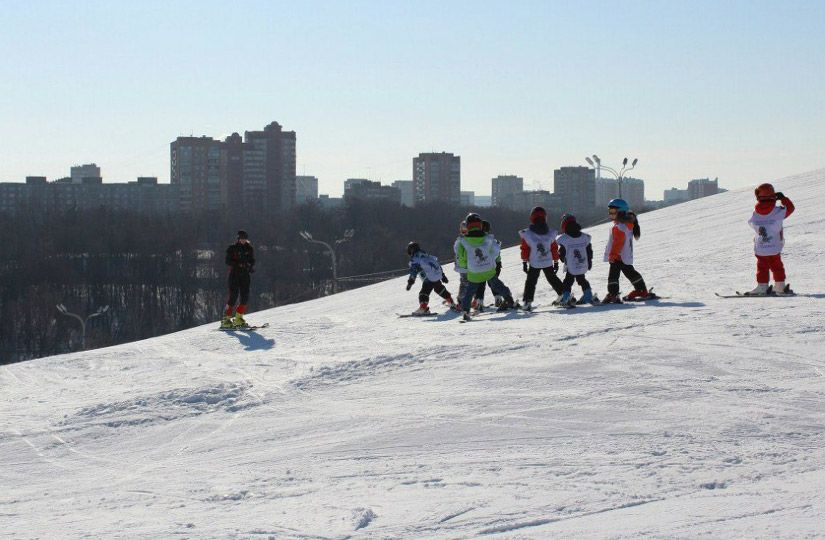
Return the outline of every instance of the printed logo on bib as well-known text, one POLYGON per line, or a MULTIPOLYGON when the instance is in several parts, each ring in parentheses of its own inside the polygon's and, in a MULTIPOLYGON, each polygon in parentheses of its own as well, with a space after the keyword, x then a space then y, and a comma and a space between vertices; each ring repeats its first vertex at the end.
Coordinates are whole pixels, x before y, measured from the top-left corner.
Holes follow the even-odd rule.
POLYGON ((482 264, 487 262, 489 258, 488 257, 484 255, 483 251, 479 248, 475 248, 474 253, 476 260, 478 264, 482 264))
POLYGON ((766 228, 764 226, 760 226, 758 230, 758 233, 760 237, 760 241, 765 242, 770 242, 772 239, 772 237, 768 235, 766 228))
POLYGON ((548 252, 546 248, 543 243, 539 242, 538 241, 536 248, 540 255, 543 258, 548 256, 548 252))
POLYGON ((581 253, 579 249, 574 249, 573 254, 574 258, 580 263, 584 263, 586 261, 585 260, 581 253))

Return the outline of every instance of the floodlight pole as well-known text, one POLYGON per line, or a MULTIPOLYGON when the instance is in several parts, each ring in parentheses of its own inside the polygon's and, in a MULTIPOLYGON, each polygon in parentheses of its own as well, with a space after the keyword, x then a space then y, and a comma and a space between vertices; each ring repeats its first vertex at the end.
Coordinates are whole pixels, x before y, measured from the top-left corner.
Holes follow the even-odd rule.
POLYGON ((601 169, 604 169, 611 173, 618 181, 618 198, 623 198, 623 193, 622 186, 625 173, 635 168, 639 158, 634 158, 631 164, 628 167, 628 157, 623 158, 622 167, 619 171, 615 169, 601 164, 600 158, 594 154, 591 161, 591 157, 586 157, 585 159, 587 163, 595 168, 597 173, 597 178, 600 179, 601 169))
MULTIPOLYGON (((299 231, 299 234, 306 242, 323 245, 331 258, 331 262, 333 277, 333 294, 338 293, 338 286, 337 263, 336 254, 333 246, 326 242, 314 239, 312 235, 307 231, 299 231)), ((334 242, 335 246, 339 245, 350 240, 354 236, 355 230, 353 229, 347 229, 344 234, 344 237, 339 239, 334 242)))
POLYGON ((89 320, 95 317, 102 315, 109 310, 108 304, 100 308, 95 312, 87 316, 85 319, 78 315, 67 311, 67 309, 62 303, 55 306, 61 314, 74 318, 81 324, 81 350, 85 350, 85 342, 86 326, 89 320))

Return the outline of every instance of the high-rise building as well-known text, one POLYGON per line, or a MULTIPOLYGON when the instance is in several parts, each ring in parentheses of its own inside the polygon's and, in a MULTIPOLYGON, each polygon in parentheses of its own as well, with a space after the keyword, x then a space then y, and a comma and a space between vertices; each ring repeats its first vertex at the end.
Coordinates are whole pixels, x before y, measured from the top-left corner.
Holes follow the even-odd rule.
POLYGON ((461 202, 461 206, 466 207, 475 206, 475 191, 460 191, 461 202))
POLYGON ((401 193, 401 204, 408 207, 414 207, 414 188, 412 180, 396 180, 390 185, 399 189, 401 193))
POLYGON ((492 189, 491 202, 492 206, 506 206, 505 202, 508 196, 513 194, 523 192, 524 178, 513 175, 500 175, 492 179, 492 189))
POLYGON ((170 161, 171 171, 171 184, 177 186, 180 199, 179 208, 184 211, 199 210, 216 210, 221 208, 221 191, 224 175, 221 168, 221 161, 222 143, 210 137, 178 137, 171 145, 171 157, 170 161))
POLYGON ((457 205, 461 204, 460 191, 460 156, 456 156, 451 153, 440 152, 442 153, 422 153, 413 159, 414 200, 416 205, 427 202, 441 201, 457 205))
POLYGON ((578 213, 583 215, 593 211, 596 206, 596 186, 595 171, 589 167, 579 166, 563 167, 554 171, 554 194, 559 196, 563 202, 566 212, 578 213))
POLYGON ((398 188, 390 186, 385 186, 378 182, 365 179, 349 179, 345 182, 344 199, 376 199, 385 200, 401 204, 401 192, 398 188))
POLYGON ((313 176, 300 175, 302 176, 296 176, 296 203, 300 205, 309 202, 318 200, 318 179, 313 176))
POLYGON ((255 208, 267 211, 277 211, 289 209, 296 203, 296 135, 294 131, 283 131, 281 126, 276 122, 272 122, 261 131, 246 131, 244 139, 247 146, 244 151, 244 203, 246 208, 255 208))
POLYGON ((675 187, 668 190, 665 190, 663 196, 663 202, 668 205, 672 204, 676 204, 690 200, 690 196, 687 189, 681 190, 675 187))
POLYGON ((704 178, 702 179, 695 179, 688 182, 688 189, 689 197, 691 200, 713 195, 719 193, 718 182, 718 177, 712 181, 708 178, 704 178))
POLYGON ((84 178, 102 178, 101 173, 101 169, 94 163, 90 164, 86 164, 77 166, 72 166, 70 169, 70 174, 71 182, 75 184, 81 184, 84 178))
POLYGON ((622 197, 629 205, 633 209, 639 209, 643 208, 645 204, 644 193, 644 180, 628 177, 624 177, 622 180, 622 197))
POLYGON ((614 178, 595 178, 595 188, 596 206, 600 208, 606 207, 610 200, 614 199, 619 197, 619 193, 618 180, 614 178))
POLYGON ((234 133, 221 142, 208 137, 180 137, 171 144, 171 184, 179 186, 180 206, 181 210, 213 210, 223 208, 275 212, 291 208, 296 202, 296 133, 284 131, 277 122, 272 122, 261 131, 246 131, 243 141, 238 133, 234 133))

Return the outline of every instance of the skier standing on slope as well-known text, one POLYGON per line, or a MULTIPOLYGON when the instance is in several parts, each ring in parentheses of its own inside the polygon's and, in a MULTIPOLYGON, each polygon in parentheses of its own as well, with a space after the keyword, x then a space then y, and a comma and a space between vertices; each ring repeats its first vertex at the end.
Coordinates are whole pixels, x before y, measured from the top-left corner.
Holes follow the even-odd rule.
POLYGON ((226 251, 225 263, 230 267, 228 277, 228 285, 229 293, 223 317, 221 323, 221 328, 231 328, 248 326, 243 317, 246 311, 251 281, 251 274, 254 270, 255 261, 253 248, 249 241, 247 232, 239 229, 236 242, 228 247, 226 251), (239 301, 236 309, 234 304, 239 301))
POLYGON ((775 283, 773 291, 778 294, 794 294, 785 282, 786 276, 781 255, 784 244, 783 221, 792 214, 795 208, 790 199, 780 192, 776 192, 771 184, 765 183, 755 188, 755 195, 757 199, 753 214, 747 223, 755 230, 754 247, 757 264, 756 278, 757 282, 756 288, 745 294, 752 295, 768 295, 771 272, 775 283), (777 201, 781 202, 782 206, 776 206, 777 201))
POLYGON ((565 305, 575 301, 572 296, 572 286, 575 280, 582 289, 583 293, 579 303, 592 303, 593 296, 590 284, 585 277, 585 273, 592 268, 593 254, 590 235, 582 232, 580 226, 572 214, 565 214, 561 220, 560 229, 561 234, 556 241, 559 247, 559 258, 565 265, 565 277, 562 283, 563 289, 560 305, 565 305))
POLYGON ((504 299, 498 310, 504 310, 514 308, 515 304, 510 291, 496 275, 497 261, 500 251, 500 243, 492 237, 487 235, 483 230, 482 220, 478 214, 472 213, 467 216, 466 220, 468 231, 465 237, 460 238, 457 257, 459 266, 467 270, 468 285, 464 296, 461 300, 461 307, 464 312, 464 318, 468 320, 472 300, 481 284, 488 282, 494 295, 501 295, 504 299))
POLYGON ((604 303, 621 303, 619 281, 620 274, 624 274, 634 287, 633 291, 624 297, 624 300, 644 300, 651 297, 646 287, 643 277, 633 266, 633 238, 640 239, 640 226, 634 213, 630 211, 628 203, 622 199, 612 199, 608 204, 608 212, 613 223, 605 250, 604 261, 610 263, 608 279, 608 293, 602 301, 604 303))
POLYGON ((563 290, 562 282, 557 275, 559 264, 558 246, 556 240, 557 232, 548 227, 546 210, 541 207, 534 207, 530 213, 530 227, 518 231, 521 238, 521 255, 523 271, 527 274, 523 294, 524 309, 531 310, 539 275, 543 272, 545 277, 559 297, 556 301, 560 300, 563 290))
POLYGON ((451 296, 442 283, 449 283, 437 258, 424 252, 417 242, 409 242, 406 251, 410 259, 409 263, 410 271, 406 289, 410 290, 414 284, 417 276, 421 275, 423 282, 418 296, 419 300, 419 308, 413 312, 413 315, 425 315, 429 313, 429 301, 430 293, 434 291, 447 301, 452 308, 455 304, 451 296))

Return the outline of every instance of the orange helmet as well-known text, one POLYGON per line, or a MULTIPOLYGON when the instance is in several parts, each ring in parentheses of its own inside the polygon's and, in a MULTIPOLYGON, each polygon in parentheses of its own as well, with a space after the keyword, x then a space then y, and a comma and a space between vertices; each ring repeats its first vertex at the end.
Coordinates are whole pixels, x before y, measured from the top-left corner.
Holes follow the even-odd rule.
POLYGON ((755 195, 758 200, 776 200, 776 194, 773 186, 769 183, 764 183, 755 188, 755 195))

